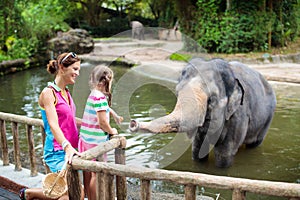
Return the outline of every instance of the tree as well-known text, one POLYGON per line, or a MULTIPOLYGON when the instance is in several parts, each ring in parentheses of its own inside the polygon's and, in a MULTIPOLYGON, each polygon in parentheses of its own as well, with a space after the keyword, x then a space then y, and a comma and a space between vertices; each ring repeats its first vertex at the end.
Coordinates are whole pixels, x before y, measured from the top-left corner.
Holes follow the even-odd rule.
POLYGON ((105 0, 68 0, 72 3, 71 4, 75 5, 78 4, 78 8, 77 13, 79 9, 81 11, 85 17, 86 22, 91 26, 94 27, 100 26, 101 22, 103 11, 102 7, 105 0))
MULTIPOLYGON (((1 8, 0 10, 3 14, 3 18, 0 18, 0 23, 4 25, 2 29, 0 27, 1 35, 1 49, 4 43, 7 47, 7 58, 3 59, 27 58, 37 54, 39 50, 43 50, 47 41, 50 37, 54 36, 56 31, 69 29, 69 26, 64 22, 67 12, 65 9, 68 4, 62 0, 52 0, 51 2, 47 0, 5 0, 0 2, 1 8)), ((0 52, 3 56, 3 52, 0 52)))
POLYGON ((12 43, 18 35, 22 33, 22 28, 24 24, 24 21, 21 15, 21 12, 18 6, 18 1, 14 0, 4 0, 0 2, 0 10, 1 14, 0 23, 1 24, 0 29, 1 40, 0 45, 1 49, 6 48, 7 52, 11 47, 12 43))
POLYGON ((181 26, 183 32, 184 32, 188 35, 193 32, 193 28, 195 24, 195 19, 194 21, 196 15, 195 14, 197 6, 197 1, 195 0, 174 0, 175 2, 175 12, 178 17, 180 25, 180 28, 181 26))
POLYGON ((244 0, 197 0, 196 3, 191 0, 187 2, 179 0, 175 0, 177 11, 181 25, 182 31, 199 42, 199 44, 210 52, 217 52, 230 53, 239 52, 262 51, 268 50, 273 46, 283 46, 287 45, 289 41, 293 41, 299 33, 299 2, 295 0, 290 1, 286 0, 272 1, 274 0, 256 0, 252 1, 244 0))
POLYGON ((165 28, 170 28, 174 26, 175 22, 177 17, 175 12, 174 11, 174 1, 164 0, 147 0, 145 1, 149 8, 154 18, 158 23, 159 26, 165 28))

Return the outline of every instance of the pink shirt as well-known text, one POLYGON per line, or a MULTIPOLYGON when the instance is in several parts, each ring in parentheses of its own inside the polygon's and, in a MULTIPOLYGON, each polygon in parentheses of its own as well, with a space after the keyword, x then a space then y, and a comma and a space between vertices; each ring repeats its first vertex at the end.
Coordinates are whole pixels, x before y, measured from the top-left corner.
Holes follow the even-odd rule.
MULTIPOLYGON (((55 93, 57 102, 55 106, 58 117, 58 122, 60 127, 66 138, 74 148, 78 148, 78 139, 79 139, 77 127, 76 122, 76 108, 72 98, 68 90, 67 91, 68 98, 69 100, 69 105, 68 103, 63 97, 61 93, 61 89, 56 85, 53 83, 49 83, 49 86, 53 88, 55 93)), ((60 144, 54 139, 53 140, 53 146, 55 151, 59 150, 63 150, 60 144)))

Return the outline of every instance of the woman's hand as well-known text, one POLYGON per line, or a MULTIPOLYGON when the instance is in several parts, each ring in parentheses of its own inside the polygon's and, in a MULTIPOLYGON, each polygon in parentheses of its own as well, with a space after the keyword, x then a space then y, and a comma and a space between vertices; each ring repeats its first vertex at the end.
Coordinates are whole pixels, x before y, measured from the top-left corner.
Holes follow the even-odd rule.
POLYGON ((66 154, 65 159, 68 163, 69 164, 73 163, 72 162, 72 159, 74 155, 82 156, 81 155, 81 153, 75 150, 71 145, 72 144, 68 144, 64 149, 64 150, 66 154))

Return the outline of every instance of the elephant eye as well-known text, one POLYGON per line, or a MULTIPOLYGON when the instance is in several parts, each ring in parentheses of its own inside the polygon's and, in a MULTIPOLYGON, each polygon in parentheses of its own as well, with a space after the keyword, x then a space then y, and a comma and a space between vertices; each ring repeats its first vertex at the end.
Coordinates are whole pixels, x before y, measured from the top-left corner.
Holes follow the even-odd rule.
POLYGON ((217 96, 216 95, 212 95, 208 100, 208 104, 210 109, 214 108, 216 106, 218 99, 217 101, 217 96))

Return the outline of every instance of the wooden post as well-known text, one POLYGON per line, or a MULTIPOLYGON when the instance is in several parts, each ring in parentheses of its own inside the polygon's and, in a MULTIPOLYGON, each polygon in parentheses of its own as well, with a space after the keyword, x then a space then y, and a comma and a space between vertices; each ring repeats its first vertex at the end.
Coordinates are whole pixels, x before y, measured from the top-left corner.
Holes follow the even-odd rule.
MULTIPOLYGON (((45 141, 46 135, 45 130, 43 126, 40 126, 41 133, 42 137, 42 146, 44 150, 44 148, 45 141)), ((51 173, 51 171, 47 164, 45 162, 43 158, 43 164, 45 168, 45 172, 46 174, 51 173)))
MULTIPOLYGON (((116 195, 118 200, 123 200, 127 199, 127 188, 126 177, 124 176, 116 176, 116 191, 117 195, 116 195)), ((125 149, 121 148, 116 148, 115 151, 115 162, 116 164, 120 164, 125 165, 125 159, 126 161, 125 154, 125 149)))
POLYGON ((232 200, 246 200, 246 192, 244 191, 242 191, 238 189, 234 189, 232 195, 232 200))
POLYGON ((31 168, 31 176, 37 176, 38 172, 37 174, 36 157, 34 146, 34 138, 32 132, 32 126, 27 124, 26 128, 27 132, 28 149, 30 162, 31 168))
POLYGON ((69 199, 80 200, 83 195, 83 190, 79 176, 79 175, 78 171, 72 168, 71 165, 68 164, 66 168, 67 173, 66 175, 68 187, 68 193, 69 199))
POLYGON ((141 182, 141 199, 144 200, 150 200, 151 198, 151 189, 150 180, 148 180, 142 179, 141 182))
POLYGON ((114 176, 109 174, 106 174, 106 189, 107 195, 106 195, 108 200, 115 200, 115 189, 114 180, 114 176))
POLYGON ((98 173, 96 173, 96 188, 99 188, 96 191, 96 199, 99 200, 107 200, 105 186, 106 183, 105 174, 102 172, 98 173))
POLYGON ((14 147, 14 154, 15 166, 15 170, 17 171, 21 171, 22 169, 20 158, 20 149, 19 140, 18 123, 16 122, 12 122, 11 128, 12 126, 12 131, 14 147))
MULTIPOLYGON (((127 198, 127 188, 126 177, 124 176, 116 176, 116 191, 117 195, 116 195, 118 200, 126 200, 127 198)), ((115 149, 115 163, 125 165, 126 163, 126 157, 125 153, 126 141, 125 137, 121 137, 120 140, 120 147, 115 149)))
POLYGON ((5 166, 9 165, 8 149, 6 133, 6 127, 5 122, 4 120, 0 120, 0 124, 1 138, 1 143, 2 155, 3 165, 5 166))
POLYGON ((195 185, 187 184, 189 185, 185 185, 185 200, 196 200, 196 187, 195 185))

